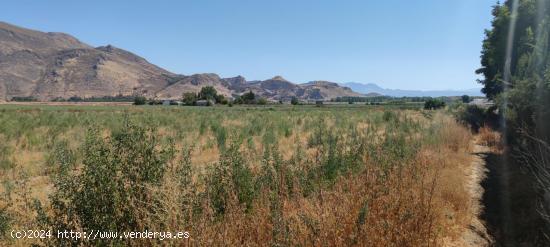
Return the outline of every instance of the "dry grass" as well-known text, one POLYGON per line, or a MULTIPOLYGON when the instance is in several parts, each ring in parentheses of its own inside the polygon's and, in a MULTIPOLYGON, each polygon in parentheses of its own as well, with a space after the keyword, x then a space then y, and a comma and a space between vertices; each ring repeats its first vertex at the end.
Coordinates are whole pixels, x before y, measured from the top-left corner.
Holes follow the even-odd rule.
MULTIPOLYGON (((379 164, 377 154, 386 155, 385 160, 394 160, 381 145, 385 136, 401 129, 388 129, 379 112, 362 115, 355 113, 344 115, 352 119, 340 123, 336 120, 343 115, 329 116, 325 121, 328 131, 341 131, 339 136, 345 140, 351 139, 356 135, 372 143, 377 153, 363 155, 361 167, 356 170, 343 173, 330 183, 315 180, 317 189, 307 196, 303 193, 307 188, 299 186, 301 177, 296 176, 284 177, 284 169, 278 176, 278 190, 263 188, 253 202, 252 210, 248 211, 239 203, 237 193, 232 190, 228 199, 226 212, 220 217, 213 211, 211 202, 203 195, 208 191, 201 179, 208 168, 218 162, 221 152, 217 146, 215 133, 209 129, 201 136, 194 130, 188 133, 189 139, 176 141, 177 149, 194 144, 191 160, 196 171, 192 180, 194 185, 183 191, 178 187, 175 165, 168 170, 160 187, 151 189, 151 193, 162 198, 163 220, 143 216, 141 224, 151 229, 172 230, 186 230, 191 233, 190 246, 363 246, 439 246, 458 239, 471 220, 470 197, 466 183, 471 162, 471 135, 468 130, 444 114, 437 114, 431 119, 425 119, 420 113, 412 111, 396 111, 398 122, 409 120, 420 125, 420 129, 406 137, 406 141, 423 141, 412 158, 386 168, 379 164), (182 197, 191 199, 202 212, 188 221, 184 221, 189 210, 177 200, 182 197), (285 188, 287 178, 296 184, 291 191, 285 188), (434 133, 429 134, 421 129, 434 127, 434 133)), ((19 203, 9 206, 17 211, 14 227, 36 227, 33 217, 34 213, 27 205, 26 198, 36 197, 47 205, 47 196, 52 190, 50 178, 36 176, 44 157, 43 151, 17 150, 19 167, 25 167, 35 176, 14 190, 19 203), (25 194, 25 188, 32 188, 32 192, 25 194)), ((288 120, 304 122, 290 126, 293 132, 287 136, 277 133, 276 138, 284 164, 292 162, 298 147, 303 148, 303 160, 290 170, 310 170, 320 152, 317 147, 308 147, 308 138, 315 132, 305 122, 316 123, 317 118, 304 111, 303 115, 292 115, 288 120)), ((244 140, 240 149, 256 177, 259 173, 265 145, 262 134, 251 136, 251 144, 244 140)), ((240 115, 236 118, 222 119, 222 126, 237 130, 247 127, 247 122, 240 115)), ((74 148, 80 141, 70 137, 82 136, 82 129, 74 126, 60 136, 69 140, 70 147, 74 148)), ((168 127, 160 127, 157 134, 175 136, 179 132, 168 127)), ((131 241, 126 244, 138 246, 160 245, 158 242, 131 241)), ((20 176, 10 171, 15 180, 21 180, 20 176)), ((182 243, 168 241, 160 244, 169 245, 182 243)), ((108 138, 110 131, 104 130, 102 137, 108 138)), ((27 245, 33 242, 9 243, 27 245)), ((263 130, 277 126, 269 125, 263 130)))
POLYGON ((490 147, 493 151, 499 151, 503 150, 503 145, 500 133, 486 126, 482 127, 481 127, 479 131, 480 143, 482 145, 490 147))

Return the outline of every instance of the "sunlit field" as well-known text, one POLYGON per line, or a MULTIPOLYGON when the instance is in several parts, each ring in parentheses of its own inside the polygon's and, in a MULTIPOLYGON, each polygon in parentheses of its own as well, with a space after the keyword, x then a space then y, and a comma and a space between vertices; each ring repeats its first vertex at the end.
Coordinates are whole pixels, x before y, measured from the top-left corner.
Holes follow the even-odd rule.
POLYGON ((54 246, 61 244, 108 245, 160 245, 189 244, 195 246, 243 245, 302 246, 340 246, 345 245, 368 246, 436 246, 459 242, 463 231, 470 223, 471 200, 466 182, 471 161, 471 134, 444 111, 428 111, 395 107, 355 105, 325 106, 206 107, 158 106, 45 106, 2 105, 0 109, 0 177, 1 181, 0 226, 9 229, 39 229, 87 231, 95 230, 106 231, 188 231, 191 238, 183 240, 79 239, 23 239, 3 238, 3 244, 26 246, 33 243, 54 246))

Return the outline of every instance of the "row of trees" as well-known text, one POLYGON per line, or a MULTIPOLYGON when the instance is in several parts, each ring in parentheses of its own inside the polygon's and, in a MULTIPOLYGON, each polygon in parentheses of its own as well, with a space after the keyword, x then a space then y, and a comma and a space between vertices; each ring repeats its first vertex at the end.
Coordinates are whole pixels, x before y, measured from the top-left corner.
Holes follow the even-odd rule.
POLYGON ((540 214, 540 218, 546 221, 546 226, 538 227, 540 232, 536 238, 550 242, 550 238, 547 234, 550 230, 550 173, 550 96, 550 0, 508 0, 501 4, 497 4, 492 11, 493 19, 491 29, 486 31, 486 37, 483 43, 481 61, 482 67, 476 71, 485 78, 479 81, 484 86, 482 91, 491 99, 496 102, 503 121, 501 127, 506 137, 505 141, 515 161, 519 161, 522 168, 529 171, 530 177, 536 187, 537 200, 530 203, 538 206, 537 210, 540 214))
POLYGON ((206 87, 202 87, 199 93, 189 92, 185 92, 182 96, 182 100, 183 104, 188 105, 196 105, 197 100, 206 100, 210 103, 213 103, 228 104, 228 101, 223 94, 218 94, 217 90, 214 87, 210 86, 204 86, 206 87))
POLYGON ((218 94, 217 90, 211 86, 206 86, 201 88, 200 92, 198 94, 191 92, 187 92, 183 94, 182 100, 183 104, 188 105, 196 105, 198 100, 206 100, 210 103, 229 104, 229 105, 236 104, 257 104, 264 105, 268 103, 266 99, 257 96, 251 91, 245 93, 237 97, 233 100, 228 100, 223 94, 218 94))

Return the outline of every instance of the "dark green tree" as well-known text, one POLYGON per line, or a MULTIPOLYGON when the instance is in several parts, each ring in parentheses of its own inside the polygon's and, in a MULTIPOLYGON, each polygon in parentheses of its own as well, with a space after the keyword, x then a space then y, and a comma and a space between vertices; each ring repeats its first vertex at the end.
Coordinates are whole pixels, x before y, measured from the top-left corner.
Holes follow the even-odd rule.
POLYGON ((446 103, 441 100, 437 99, 430 99, 426 101, 424 105, 424 109, 429 110, 434 110, 439 109, 445 107, 446 103))
POLYGON ((251 104, 255 101, 256 97, 256 95, 251 91, 250 91, 246 93, 241 96, 241 98, 245 103, 246 104, 251 104))
POLYGON ((298 105, 299 103, 298 99, 296 97, 292 97, 291 102, 292 105, 298 105))
POLYGON ((463 103, 470 103, 472 101, 471 97, 467 95, 463 95, 462 97, 461 95, 461 99, 463 103))
POLYGON ((217 90, 212 86, 204 86, 206 87, 202 87, 198 95, 198 98, 202 100, 216 100, 217 96, 217 90))
POLYGON ((182 96, 182 100, 183 104, 188 105, 194 105, 196 103, 197 99, 197 95, 195 93, 191 92, 184 92, 182 96))
MULTIPOLYGON (((550 240, 545 233, 550 231, 550 201, 548 197, 550 189, 550 139, 550 89, 550 0, 507 0, 502 4, 497 4, 493 9, 493 19, 491 28, 485 32, 486 36, 482 46, 481 63, 482 67, 476 71, 484 77, 479 82, 484 86, 482 90, 488 98, 495 100, 501 119, 505 141, 511 154, 506 157, 515 157, 513 164, 519 163, 530 171, 531 179, 538 188, 531 193, 538 194, 539 200, 530 200, 529 191, 523 191, 509 201, 514 201, 518 198, 523 201, 528 200, 527 205, 532 208, 522 213, 521 218, 528 214, 535 214, 540 212, 540 218, 547 222, 545 228, 534 222, 541 222, 533 220, 528 224, 530 228, 516 233, 524 233, 523 239, 534 238, 546 239, 546 244, 531 242, 531 245, 547 245, 550 240), (536 237, 537 233, 543 233, 536 237)), ((509 169, 520 169, 515 166, 509 169)), ((510 176, 511 181, 516 177, 510 176)))
POLYGON ((134 105, 145 105, 146 103, 146 98, 142 96, 136 96, 134 99, 134 105))

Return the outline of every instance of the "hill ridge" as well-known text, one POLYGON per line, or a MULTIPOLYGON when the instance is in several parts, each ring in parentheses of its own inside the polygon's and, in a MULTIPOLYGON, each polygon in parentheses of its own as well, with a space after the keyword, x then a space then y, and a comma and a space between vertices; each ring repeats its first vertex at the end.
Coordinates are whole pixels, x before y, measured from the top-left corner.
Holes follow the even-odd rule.
POLYGON ((0 22, 0 100, 9 100, 15 97, 31 97, 40 100, 48 100, 78 96, 82 98, 125 95, 123 96, 140 95, 152 98, 174 99, 189 91, 197 92, 204 86, 213 86, 222 94, 230 96, 250 91, 271 100, 289 99, 295 97, 302 99, 328 99, 340 96, 362 96, 350 89, 334 84, 328 86, 300 84, 291 82, 278 75, 270 79, 259 81, 248 81, 242 76, 223 78, 213 73, 186 75, 176 74, 150 63, 144 58, 129 51, 110 45, 93 47, 68 34, 57 32, 43 32, 20 27, 4 22, 0 22))

